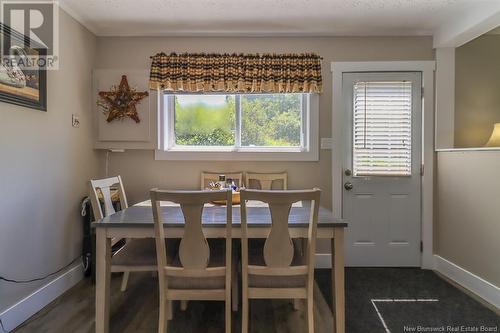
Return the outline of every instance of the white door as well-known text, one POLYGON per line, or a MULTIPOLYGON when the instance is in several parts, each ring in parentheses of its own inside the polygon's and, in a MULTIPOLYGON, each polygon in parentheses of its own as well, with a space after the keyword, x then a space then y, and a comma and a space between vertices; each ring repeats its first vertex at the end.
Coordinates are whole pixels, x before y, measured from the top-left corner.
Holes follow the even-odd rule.
POLYGON ((343 78, 343 95, 349 119, 347 145, 345 152, 343 176, 343 216, 350 222, 346 232, 346 261, 348 266, 384 266, 388 267, 409 266, 421 266, 421 256, 421 140, 421 72, 388 72, 386 73, 344 73, 343 78))

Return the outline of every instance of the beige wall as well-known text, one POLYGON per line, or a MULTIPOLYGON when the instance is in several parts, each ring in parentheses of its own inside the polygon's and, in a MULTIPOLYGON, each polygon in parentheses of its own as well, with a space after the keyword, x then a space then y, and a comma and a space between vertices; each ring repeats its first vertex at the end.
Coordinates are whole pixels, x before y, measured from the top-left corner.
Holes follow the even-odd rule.
MULTIPOLYGON (((320 97, 320 137, 331 137, 332 83, 330 65, 331 61, 355 61, 426 60, 434 59, 431 37, 416 37, 364 38, 360 37, 298 38, 148 38, 141 37, 133 38, 110 38, 98 38, 97 57, 96 67, 100 69, 148 69, 150 64, 150 56, 160 51, 193 52, 315 52, 323 57, 324 92, 320 97)), ((319 162, 243 162, 155 161, 153 151, 129 151, 110 155, 110 174, 122 174, 131 203, 147 198, 148 190, 154 186, 174 189, 183 188, 197 188, 199 184, 199 175, 202 170, 225 171, 240 171, 272 172, 286 170, 289 174, 289 188, 310 188, 317 186, 323 189, 322 204, 331 208, 332 197, 331 184, 331 150, 321 150, 319 162)))
MULTIPOLYGON (((97 175, 98 167, 97 154, 92 150, 91 95, 91 71, 95 54, 96 40, 94 36, 61 10, 60 19, 60 70, 48 72, 48 111, 43 112, 0 102, 0 149, 1 153, 0 168, 0 275, 17 279, 28 279, 54 271, 68 263, 81 253, 82 228, 79 202, 87 192, 87 180, 97 175), (71 113, 80 114, 81 126, 77 129, 71 127, 71 113)), ((38 287, 55 277, 45 281, 23 285, 17 285, 0 281, 0 312, 31 293, 38 287)))
POLYGON ((463 268, 500 287, 500 266, 499 262, 500 250, 500 243, 499 239, 500 231, 500 180, 498 176, 500 168, 500 151, 474 151, 472 152, 439 152, 437 160, 437 193, 438 209, 437 213, 438 221, 436 226, 437 254, 463 268))
POLYGON ((456 49, 455 68, 455 147, 482 147, 486 143, 490 136, 495 122, 500 122, 500 35, 484 35, 456 49))
MULTIPOLYGON (((500 285, 500 266, 497 259, 500 254, 500 243, 498 239, 500 228, 498 221, 500 214, 500 179, 497 175, 500 168, 500 151, 450 151, 437 153, 435 200, 435 242, 436 254, 480 277, 496 285, 500 285)), ((500 122, 500 35, 484 35, 455 50, 454 146, 460 148, 482 147, 487 142, 495 122, 500 122)))

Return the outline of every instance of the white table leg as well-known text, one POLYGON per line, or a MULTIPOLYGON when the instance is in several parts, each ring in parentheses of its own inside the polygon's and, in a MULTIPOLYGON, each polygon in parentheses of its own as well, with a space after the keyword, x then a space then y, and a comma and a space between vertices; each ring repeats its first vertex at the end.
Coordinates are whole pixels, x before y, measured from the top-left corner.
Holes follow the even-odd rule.
POLYGON ((95 297, 96 305, 95 328, 96 333, 108 333, 109 329, 110 313, 110 279, 111 275, 110 272, 111 250, 111 239, 107 238, 105 228, 96 228, 96 293, 95 297))
POLYGON ((331 247, 332 255, 332 285, 333 307, 334 305, 333 313, 335 320, 335 333, 345 333, 345 298, 344 255, 344 228, 335 228, 335 234, 334 239, 332 239, 331 247))

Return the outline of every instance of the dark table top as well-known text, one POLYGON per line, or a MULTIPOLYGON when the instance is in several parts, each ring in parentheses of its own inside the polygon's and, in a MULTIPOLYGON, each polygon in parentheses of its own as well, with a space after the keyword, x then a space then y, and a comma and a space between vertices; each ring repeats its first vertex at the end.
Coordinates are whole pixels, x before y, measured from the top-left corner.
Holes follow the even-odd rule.
MULTIPOLYGON (((153 215, 150 201, 146 201, 120 211, 92 224, 93 227, 104 228, 118 228, 129 227, 134 228, 149 227, 153 227, 153 215)), ((260 202, 247 202, 247 222, 249 227, 263 227, 270 226, 271 222, 271 218, 269 209, 267 205, 260 202)), ((203 210, 202 223, 204 227, 220 227, 225 225, 226 221, 226 207, 217 205, 207 204, 203 210)), ((161 204, 161 211, 164 224, 168 227, 183 227, 184 221, 184 217, 179 205, 167 202, 161 204)), ((307 227, 309 220, 309 205, 301 202, 297 202, 292 206, 289 217, 289 221, 290 227, 307 227)), ((319 211, 318 228, 347 227, 346 220, 335 218, 330 210, 320 207, 319 211)), ((233 227, 239 227, 241 222, 240 209, 239 205, 232 208, 233 227)))

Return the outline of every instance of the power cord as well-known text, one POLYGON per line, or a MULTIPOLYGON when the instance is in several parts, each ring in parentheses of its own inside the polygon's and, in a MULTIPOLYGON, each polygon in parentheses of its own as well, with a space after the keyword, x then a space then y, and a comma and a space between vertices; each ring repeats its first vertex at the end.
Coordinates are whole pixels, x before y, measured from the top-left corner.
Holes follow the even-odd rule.
MULTIPOLYGON (((81 256, 79 256, 63 267, 54 272, 48 274, 44 276, 27 280, 19 280, 11 279, 4 277, 0 276, 0 280, 11 283, 16 283, 20 284, 29 283, 37 281, 43 280, 62 271, 80 259, 81 261, 81 256)), ((3 330, 3 326, 2 324, 2 328, 3 330)))
POLYGON ((1 318, 0 320, 0 327, 3 333, 8 333, 10 332, 6 331, 4 327, 1 318))

